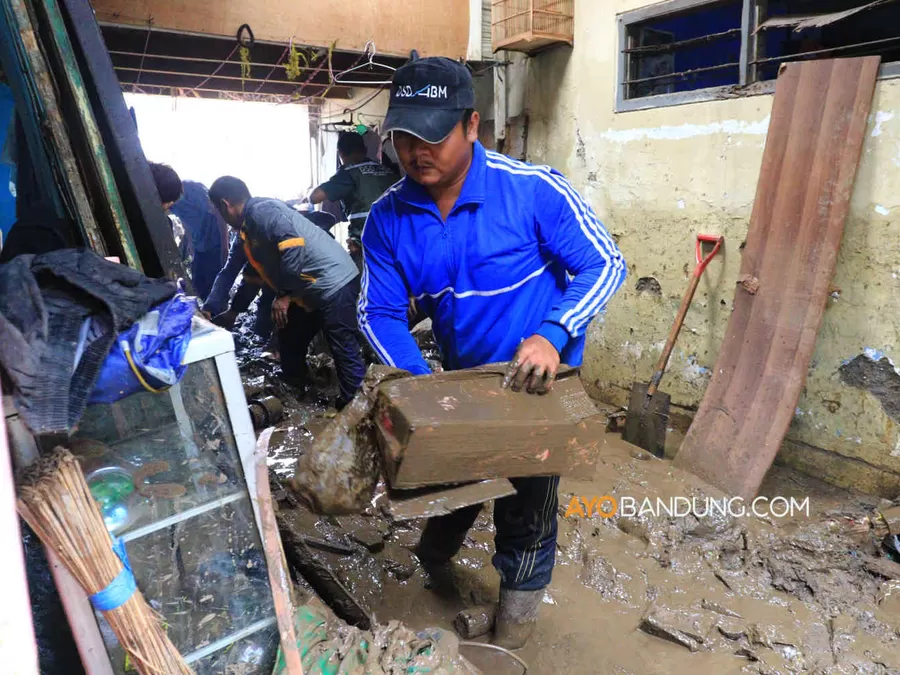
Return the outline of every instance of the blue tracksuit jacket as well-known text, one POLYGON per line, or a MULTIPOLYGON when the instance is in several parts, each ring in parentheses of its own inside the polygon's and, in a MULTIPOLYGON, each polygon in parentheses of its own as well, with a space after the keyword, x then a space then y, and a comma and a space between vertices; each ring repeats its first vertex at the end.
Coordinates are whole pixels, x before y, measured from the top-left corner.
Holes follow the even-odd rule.
POLYGON ((430 371, 407 327, 407 309, 411 296, 432 319, 435 336, 448 369, 458 369, 511 360, 522 340, 536 333, 548 339, 560 352, 562 362, 575 367, 582 364, 585 331, 591 319, 602 310, 625 279, 626 267, 620 251, 592 210, 561 174, 547 167, 533 166, 486 150, 476 142, 473 161, 456 205, 444 222, 432 198, 416 183, 405 177, 372 206, 362 237, 365 266, 358 309, 359 326, 384 363, 424 375, 430 371))

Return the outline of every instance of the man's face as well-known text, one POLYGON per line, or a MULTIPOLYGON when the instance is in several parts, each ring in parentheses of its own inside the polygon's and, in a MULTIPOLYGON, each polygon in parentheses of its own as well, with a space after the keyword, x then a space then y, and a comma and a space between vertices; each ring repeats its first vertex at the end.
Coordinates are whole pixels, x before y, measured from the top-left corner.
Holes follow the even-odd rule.
POLYGON ((453 182, 466 167, 471 157, 471 145, 476 141, 479 118, 478 112, 474 112, 467 127, 463 128, 462 122, 458 123, 449 136, 441 143, 431 144, 405 132, 397 131, 392 135, 393 144, 399 160, 407 174, 411 179, 425 187, 439 187, 453 182))
POLYGON ((243 204, 232 204, 226 200, 222 200, 216 205, 220 214, 227 224, 235 228, 239 228, 242 222, 243 212, 243 204))

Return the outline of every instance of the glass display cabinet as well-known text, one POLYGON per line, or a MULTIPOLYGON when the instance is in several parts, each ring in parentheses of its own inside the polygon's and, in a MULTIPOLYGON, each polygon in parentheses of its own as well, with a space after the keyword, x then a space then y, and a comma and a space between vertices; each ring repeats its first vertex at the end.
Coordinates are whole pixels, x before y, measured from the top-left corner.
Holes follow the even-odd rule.
MULTIPOLYGON (((257 512, 254 463, 255 436, 247 407, 230 333, 195 317, 190 345, 185 358, 188 368, 181 382, 165 392, 140 392, 112 404, 90 405, 68 445, 80 461, 92 493, 98 502, 110 532, 123 540, 141 593, 162 618, 169 637, 198 675, 236 675, 271 672, 278 646, 278 634, 257 512)), ((100 634, 115 673, 134 672, 106 622, 96 613, 100 634)))

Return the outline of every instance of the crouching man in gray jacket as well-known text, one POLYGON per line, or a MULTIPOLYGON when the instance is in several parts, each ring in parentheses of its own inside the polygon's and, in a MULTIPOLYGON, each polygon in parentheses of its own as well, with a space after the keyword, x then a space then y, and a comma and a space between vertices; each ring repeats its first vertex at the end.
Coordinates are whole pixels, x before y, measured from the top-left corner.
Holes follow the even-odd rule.
POLYGON ((265 284, 275 290, 277 298, 272 305, 273 318, 277 329, 283 377, 290 383, 302 386, 310 383, 306 360, 309 345, 319 330, 323 332, 333 356, 340 384, 339 409, 353 398, 363 378, 365 369, 357 336, 356 304, 360 290, 359 271, 350 256, 336 240, 282 201, 265 198, 252 198, 246 184, 238 178, 224 175, 215 181, 209 191, 210 200, 230 226, 239 232, 248 260, 265 284))

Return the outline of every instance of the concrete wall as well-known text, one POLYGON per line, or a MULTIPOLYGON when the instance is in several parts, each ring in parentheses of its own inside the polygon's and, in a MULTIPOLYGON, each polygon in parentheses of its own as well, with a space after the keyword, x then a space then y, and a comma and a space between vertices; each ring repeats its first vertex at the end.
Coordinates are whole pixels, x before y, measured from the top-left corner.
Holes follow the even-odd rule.
MULTIPOLYGON (((617 58, 616 14, 649 4, 641 0, 577 1, 575 47, 550 50, 530 60, 527 86, 529 160, 560 168, 589 199, 618 242, 630 266, 626 285, 590 330, 584 378, 603 399, 624 404, 632 380, 648 380, 694 265, 693 236, 700 231, 726 236, 725 254, 711 264, 696 296, 662 386, 687 416, 698 406, 710 376, 730 313, 740 262, 740 245, 746 235, 768 125, 773 96, 758 96, 617 114, 614 110, 617 58), (648 280, 638 289, 639 278, 652 278, 659 284, 659 293, 648 280)), ((900 355, 900 79, 879 81, 834 282, 835 291, 827 309, 806 383, 781 459, 834 482, 891 497, 900 493, 900 379, 890 359, 900 355)))

